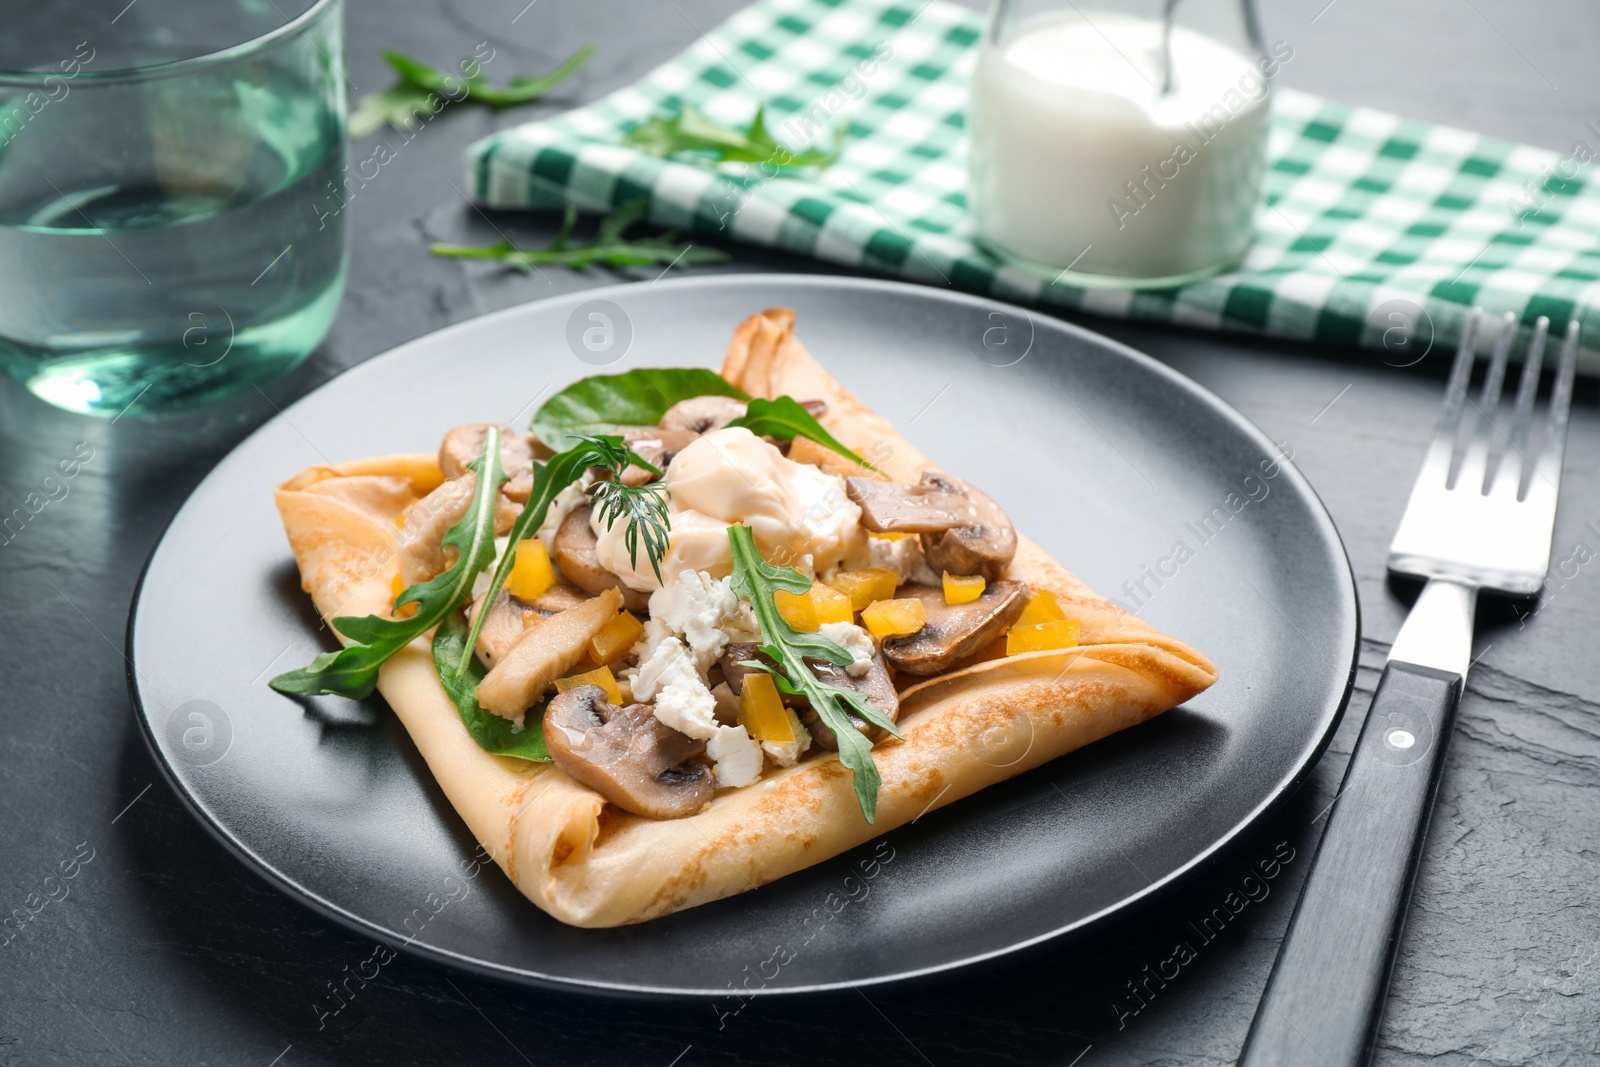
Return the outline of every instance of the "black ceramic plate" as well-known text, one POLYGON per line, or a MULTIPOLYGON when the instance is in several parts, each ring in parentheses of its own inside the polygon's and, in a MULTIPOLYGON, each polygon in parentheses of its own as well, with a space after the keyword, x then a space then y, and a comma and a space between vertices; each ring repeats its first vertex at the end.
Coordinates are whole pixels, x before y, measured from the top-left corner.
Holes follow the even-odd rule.
POLYGON ((715 995, 734 987, 789 992, 888 981, 954 968, 1088 929, 1160 892, 1213 856, 1289 793, 1324 749, 1348 696, 1358 634, 1355 592, 1342 544, 1313 491, 1264 436, 1216 397, 1143 355, 1050 317, 930 288, 841 278, 746 276, 619 286, 513 308, 426 336, 342 374, 271 420, 218 465, 178 514, 147 565, 130 623, 131 688, 149 743, 178 793, 230 849, 282 890, 362 933, 429 957, 507 978, 616 992, 715 995), (586 374, 660 365, 718 365, 735 323, 770 305, 796 308, 799 337, 831 372, 931 456, 996 497, 1022 530, 1100 591, 1214 658, 1222 680, 1193 703, 887 833, 882 840, 747 894, 633 927, 595 932, 561 926, 521 898, 495 867, 472 862, 475 845, 381 699, 301 705, 269 689, 266 680, 332 646, 305 599, 272 500, 272 486, 311 464, 433 448, 448 427, 475 420, 527 423, 537 399, 586 374))

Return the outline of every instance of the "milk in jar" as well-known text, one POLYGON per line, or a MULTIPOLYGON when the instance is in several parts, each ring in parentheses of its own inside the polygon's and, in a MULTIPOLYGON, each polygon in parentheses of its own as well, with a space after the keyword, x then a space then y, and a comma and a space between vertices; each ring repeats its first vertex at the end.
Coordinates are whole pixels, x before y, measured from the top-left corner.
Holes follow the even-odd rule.
POLYGON ((1083 12, 1074 5, 1012 26, 995 25, 984 36, 974 72, 969 110, 970 172, 969 201, 978 238, 997 252, 1062 274, 1064 283, 1126 285, 1176 284, 1237 262, 1249 245, 1254 211, 1261 197, 1269 98, 1266 79, 1287 55, 1259 60, 1182 24, 1170 26, 1170 83, 1162 60, 1162 22, 1115 12, 1083 12))

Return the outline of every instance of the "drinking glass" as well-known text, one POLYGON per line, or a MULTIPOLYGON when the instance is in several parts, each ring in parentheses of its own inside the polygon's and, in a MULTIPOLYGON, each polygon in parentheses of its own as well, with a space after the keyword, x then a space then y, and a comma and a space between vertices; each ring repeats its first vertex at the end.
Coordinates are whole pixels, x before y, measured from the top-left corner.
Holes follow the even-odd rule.
POLYGON ((31 0, 7 12, 0 38, 0 365, 39 397, 73 411, 111 415, 163 411, 212 400, 284 371, 304 359, 327 333, 342 295, 347 254, 343 214, 325 207, 342 183, 345 119, 341 0, 31 0))
POLYGON ((1271 78, 1294 52, 1285 42, 1267 50, 1250 0, 996 0, 975 63, 969 112, 970 160, 969 198, 976 235, 990 249, 1068 284, 1133 288, 1177 285, 1236 263, 1249 246, 1264 170, 1271 78))

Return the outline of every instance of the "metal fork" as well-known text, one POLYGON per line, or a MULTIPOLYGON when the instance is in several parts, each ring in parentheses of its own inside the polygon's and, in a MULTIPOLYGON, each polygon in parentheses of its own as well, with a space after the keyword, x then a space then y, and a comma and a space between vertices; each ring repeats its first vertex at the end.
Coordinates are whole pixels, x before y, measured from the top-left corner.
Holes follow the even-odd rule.
POLYGON ((1550 323, 1540 317, 1523 364, 1508 436, 1495 425, 1517 320, 1507 313, 1476 403, 1468 395, 1482 313, 1475 309, 1452 367, 1440 420, 1389 553, 1389 571, 1428 580, 1395 640, 1302 893, 1239 1061, 1240 1067, 1356 1067, 1370 1058, 1458 703, 1470 665, 1474 608, 1479 591, 1529 597, 1541 589, 1548 569, 1579 337, 1578 322, 1568 323, 1543 433, 1535 443, 1535 407, 1550 323))

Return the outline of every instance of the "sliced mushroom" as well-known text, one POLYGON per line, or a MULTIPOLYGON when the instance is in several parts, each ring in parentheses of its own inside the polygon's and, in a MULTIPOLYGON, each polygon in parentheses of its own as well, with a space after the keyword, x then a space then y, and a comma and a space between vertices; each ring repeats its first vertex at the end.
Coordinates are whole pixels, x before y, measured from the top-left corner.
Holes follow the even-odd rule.
POLYGON ((664 413, 659 424, 661 428, 703 434, 722 428, 732 421, 744 415, 747 409, 746 403, 731 397, 716 395, 705 395, 684 400, 675 404, 664 413))
POLYGON ((591 507, 586 504, 572 509, 562 521, 553 540, 555 561, 563 574, 572 584, 594 595, 608 589, 615 589, 621 594, 623 605, 632 611, 644 611, 648 609, 649 594, 626 586, 618 576, 600 565, 596 548, 597 540, 590 523, 591 507))
POLYGON ((718 661, 724 680, 733 696, 741 696, 744 678, 752 673, 757 673, 759 669, 742 665, 742 661, 751 660, 758 660, 771 663, 771 659, 760 652, 758 642, 728 642, 718 661))
MULTIPOLYGON (((507 497, 519 503, 525 503, 531 493, 532 483, 533 451, 529 439, 509 426, 500 425, 500 462, 509 479, 501 490, 507 497)), ((446 479, 457 478, 468 471, 468 464, 475 462, 483 451, 484 440, 489 424, 468 424, 451 430, 444 438, 439 453, 439 465, 446 479)))
MULTIPOLYGON (((664 472, 674 456, 700 435, 687 430, 656 428, 630 428, 621 432, 624 443, 643 459, 664 472)), ((657 476, 637 466, 631 466, 624 471, 622 480, 625 485, 638 486, 656 480, 657 476)))
POLYGON ((601 794, 609 803, 636 815, 661 819, 687 817, 704 809, 716 795, 711 767, 696 760, 705 750, 705 741, 692 739, 657 720, 649 704, 632 704, 619 708, 609 703, 603 688, 583 684, 558 695, 549 702, 544 715, 544 740, 554 762, 568 776, 601 794))
MULTIPOLYGON (((406 585, 429 580, 446 569, 454 559, 454 549, 447 554, 443 541, 446 532, 463 518, 471 505, 476 476, 470 470, 466 475, 448 480, 403 511, 397 538, 401 576, 406 585)), ((495 523, 497 537, 508 531, 519 510, 502 494, 496 501, 495 523)))
MULTIPOLYGON (((820 660, 806 659, 814 675, 825 684, 860 691, 893 722, 897 719, 899 705, 898 696, 881 656, 874 654, 870 670, 860 677, 853 677, 845 669, 820 660)), ((731 694, 735 697, 741 692, 744 678, 759 669, 740 665, 739 661, 756 659, 770 661, 754 642, 735 642, 728 645, 719 662, 731 694)), ((825 724, 803 696, 785 694, 781 697, 785 704, 796 708, 803 722, 811 732, 815 742, 824 749, 837 751, 837 741, 832 729, 825 724)), ((858 721, 857 729, 866 736, 876 739, 883 734, 880 729, 858 721)))
MULTIPOLYGON (((505 656, 528 626, 537 624, 542 616, 502 589, 496 597, 480 632, 475 647, 475 653, 484 666, 492 668, 505 656)), ((484 599, 480 597, 473 602, 469 612, 469 626, 477 624, 477 618, 484 609, 484 599)))
POLYGON ((715 702, 714 715, 720 726, 733 727, 738 725, 739 700, 726 681, 721 681, 710 689, 715 702))
POLYGON ((884 639, 881 648, 883 657, 898 670, 917 675, 929 675, 945 671, 1002 634, 1020 615, 1027 603, 1027 586, 1021 582, 1005 580, 989 583, 977 600, 961 605, 946 604, 942 587, 915 583, 903 585, 897 594, 900 598, 916 597, 923 602, 927 619, 925 625, 913 635, 884 639))
POLYGON ((594 635, 622 606, 620 594, 608 589, 590 600, 552 616, 525 630, 478 686, 476 692, 479 702, 486 710, 521 725, 526 711, 558 677, 563 676, 583 658, 594 635))
MULTIPOLYGON (((899 698, 881 655, 875 654, 872 659, 872 665, 862 677, 852 677, 846 669, 823 661, 808 660, 814 675, 823 683, 841 688, 855 689, 865 695, 868 701, 891 721, 898 720, 899 698)), ((822 748, 837 752, 837 738, 834 732, 809 705, 801 713, 802 721, 810 731, 814 742, 822 748)), ((856 729, 875 743, 886 734, 882 729, 857 720, 856 729)))
POLYGON ((856 476, 845 478, 847 496, 862 509, 861 523, 866 529, 877 532, 908 533, 938 532, 952 529, 972 521, 971 503, 961 493, 926 484, 911 485, 856 476))
POLYGON ((921 484, 948 493, 960 493, 969 503, 969 514, 976 520, 942 532, 926 532, 920 537, 928 566, 936 573, 947 572, 953 575, 981 575, 992 582, 1000 579, 1016 552, 1017 538, 1015 529, 1006 515, 986 494, 961 480, 940 472, 924 472, 921 484))

